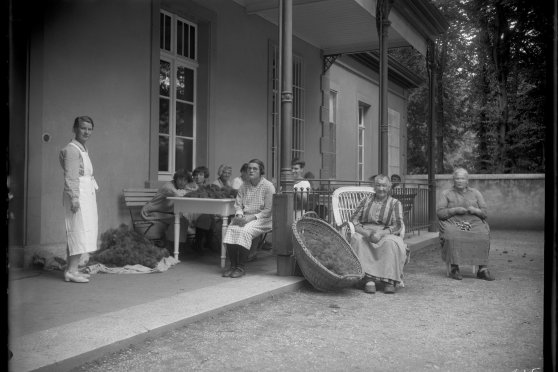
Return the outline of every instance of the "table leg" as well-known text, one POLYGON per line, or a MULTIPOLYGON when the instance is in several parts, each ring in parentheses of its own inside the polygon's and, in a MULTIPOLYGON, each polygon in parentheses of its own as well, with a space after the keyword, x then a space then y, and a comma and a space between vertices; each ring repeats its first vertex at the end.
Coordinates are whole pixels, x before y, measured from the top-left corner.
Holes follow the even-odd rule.
POLYGON ((222 224, 221 248, 221 268, 223 269, 225 268, 226 258, 226 247, 224 241, 225 236, 227 227, 228 225, 228 216, 222 216, 223 223, 222 224))
POLYGON ((175 213, 174 230, 174 258, 179 261, 179 249, 180 229, 180 225, 181 213, 175 213))

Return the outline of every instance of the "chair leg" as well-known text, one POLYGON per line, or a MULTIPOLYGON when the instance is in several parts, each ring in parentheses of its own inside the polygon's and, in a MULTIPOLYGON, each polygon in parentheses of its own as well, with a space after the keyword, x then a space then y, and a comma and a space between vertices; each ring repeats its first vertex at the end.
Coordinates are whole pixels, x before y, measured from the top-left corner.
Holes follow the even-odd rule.
POLYGON ((257 251, 260 251, 264 245, 265 244, 268 232, 266 232, 261 236, 257 246, 257 251))
POLYGON ((448 277, 450 276, 451 268, 451 264, 448 262, 446 262, 447 275, 448 277))
POLYGON ((472 267, 472 274, 475 275, 477 271, 477 268, 474 264, 472 267))

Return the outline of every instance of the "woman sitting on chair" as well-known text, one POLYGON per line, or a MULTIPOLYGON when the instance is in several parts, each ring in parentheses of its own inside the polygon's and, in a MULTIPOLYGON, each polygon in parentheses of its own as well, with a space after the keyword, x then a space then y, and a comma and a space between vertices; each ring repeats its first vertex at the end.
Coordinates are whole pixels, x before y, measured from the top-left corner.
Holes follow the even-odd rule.
POLYGON ((375 193, 363 199, 357 207, 350 220, 355 225, 355 233, 351 237, 351 245, 360 261, 365 273, 364 284, 364 291, 368 293, 376 293, 376 284, 381 282, 384 286, 384 293, 394 294, 396 286, 402 286, 403 268, 407 258, 407 246, 399 235, 403 229, 403 210, 401 202, 389 196, 391 182, 387 176, 380 174, 375 177, 374 182, 375 193))
POLYGON ((459 270, 459 263, 466 263, 479 266, 477 278, 490 281, 494 279, 486 267, 488 258, 490 243, 490 230, 486 221, 487 213, 487 206, 481 193, 477 190, 468 186, 468 172, 463 168, 458 168, 453 173, 453 187, 442 192, 437 207, 437 214, 439 221, 440 238, 442 247, 442 258, 446 263, 451 265, 450 277, 457 280, 462 280, 462 276, 459 270))
POLYGON ((188 192, 197 190, 198 186, 193 181, 192 175, 187 171, 179 170, 173 175, 173 180, 162 185, 158 190, 155 196, 147 203, 143 207, 141 211, 141 215, 144 220, 156 222, 150 229, 149 235, 160 241, 163 246, 166 244, 166 231, 169 225, 174 224, 174 209, 173 202, 167 199, 168 196, 174 197, 178 196, 182 197, 188 192))
POLYGON ((225 270, 222 275, 224 277, 239 278, 245 274, 245 264, 248 259, 248 255, 254 238, 263 234, 272 227, 272 199, 275 192, 275 188, 272 183, 263 177, 265 173, 264 164, 261 160, 253 159, 248 164, 248 180, 240 188, 234 205, 235 211, 235 216, 228 227, 224 238, 230 263, 229 269, 225 270))
POLYGON ((218 178, 212 183, 212 184, 217 186, 221 188, 232 188, 232 182, 230 178, 231 178, 232 172, 232 167, 228 165, 223 164, 219 166, 217 173, 218 178))

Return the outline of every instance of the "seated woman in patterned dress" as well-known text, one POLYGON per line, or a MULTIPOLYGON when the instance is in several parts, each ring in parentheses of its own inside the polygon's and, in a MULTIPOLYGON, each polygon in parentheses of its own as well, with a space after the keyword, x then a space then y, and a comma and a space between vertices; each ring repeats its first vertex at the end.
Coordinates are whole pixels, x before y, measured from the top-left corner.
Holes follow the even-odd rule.
POLYGON ((391 181, 387 176, 380 174, 374 178, 375 194, 365 197, 360 203, 351 217, 351 221, 355 227, 355 233, 351 237, 350 243, 361 263, 366 276, 363 280, 365 293, 376 293, 376 284, 381 282, 384 286, 384 293, 395 294, 395 288, 403 285, 403 267, 407 258, 407 246, 399 235, 403 227, 403 210, 401 202, 389 196, 391 181))
POLYGON ((235 216, 228 227, 224 239, 224 243, 226 244, 227 254, 230 261, 230 267, 223 272, 222 277, 238 278, 245 274, 245 266, 253 238, 264 234, 272 225, 272 199, 275 192, 275 188, 272 183, 263 177, 265 173, 264 163, 260 160, 254 159, 248 162, 248 181, 242 184, 238 192, 235 203, 235 216))
POLYGON ((459 268, 461 262, 479 266, 477 273, 477 278, 490 281, 494 280, 487 267, 490 244, 490 230, 487 221, 487 206, 481 193, 477 190, 468 186, 468 172, 463 168, 458 168, 453 173, 453 187, 442 192, 437 205, 437 212, 442 250, 442 259, 451 265, 450 277, 457 280, 463 280, 459 268))

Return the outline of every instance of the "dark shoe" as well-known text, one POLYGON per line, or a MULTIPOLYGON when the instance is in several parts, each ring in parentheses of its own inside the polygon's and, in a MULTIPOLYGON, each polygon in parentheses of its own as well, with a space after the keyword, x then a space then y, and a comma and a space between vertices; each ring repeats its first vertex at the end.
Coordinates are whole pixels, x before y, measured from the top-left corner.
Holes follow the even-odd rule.
POLYGON ((376 293, 376 286, 374 281, 368 281, 364 286, 364 292, 367 293, 372 293, 370 294, 376 293))
POLYGON ((222 277, 230 277, 233 272, 235 271, 235 267, 231 267, 229 268, 224 271, 223 270, 222 277))
POLYGON ((452 268, 449 277, 456 280, 462 280, 462 276, 459 270, 459 268, 452 268))
POLYGON ((395 286, 393 284, 387 283, 386 283, 384 287, 384 293, 389 294, 394 294, 395 292, 395 286))
POLYGON ((233 278, 237 278, 241 277, 245 275, 245 269, 244 269, 240 267, 236 267, 234 271, 231 273, 230 277, 233 278))
POLYGON ((477 272, 477 278, 489 281, 492 281, 496 279, 489 273, 488 269, 482 269, 477 272))

